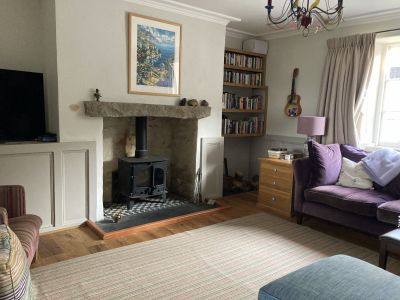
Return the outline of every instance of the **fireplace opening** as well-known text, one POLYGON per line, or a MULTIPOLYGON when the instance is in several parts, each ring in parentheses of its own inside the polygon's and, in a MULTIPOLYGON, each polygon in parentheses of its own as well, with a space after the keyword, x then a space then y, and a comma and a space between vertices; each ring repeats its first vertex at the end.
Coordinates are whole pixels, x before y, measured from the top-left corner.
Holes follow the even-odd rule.
POLYGON ((131 158, 119 158, 118 163, 118 193, 125 199, 128 210, 130 210, 134 201, 139 199, 142 200, 146 200, 150 197, 161 196, 164 202, 166 200, 167 190, 166 182, 167 174, 168 160, 161 157, 149 156, 147 146, 147 117, 136 117, 136 144, 135 157, 131 158))

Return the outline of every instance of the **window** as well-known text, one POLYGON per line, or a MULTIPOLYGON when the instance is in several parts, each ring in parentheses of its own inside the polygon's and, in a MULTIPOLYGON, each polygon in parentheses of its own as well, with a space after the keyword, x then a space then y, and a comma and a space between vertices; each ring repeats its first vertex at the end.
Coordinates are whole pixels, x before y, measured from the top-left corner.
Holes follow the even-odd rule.
POLYGON ((376 51, 373 69, 364 104, 362 110, 362 115, 360 131, 360 141, 362 145, 376 147, 391 147, 400 148, 400 43, 393 43, 386 42, 384 38, 382 41, 377 40, 376 51))

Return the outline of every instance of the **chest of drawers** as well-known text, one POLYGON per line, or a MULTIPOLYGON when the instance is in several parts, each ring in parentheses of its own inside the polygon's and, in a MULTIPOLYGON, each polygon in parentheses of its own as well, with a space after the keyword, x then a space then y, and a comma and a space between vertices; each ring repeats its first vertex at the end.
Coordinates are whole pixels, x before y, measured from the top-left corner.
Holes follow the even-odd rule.
POLYGON ((281 160, 269 158, 260 158, 260 168, 259 191, 257 206, 285 217, 291 217, 293 213, 292 202, 293 204, 293 174, 292 161, 281 160))

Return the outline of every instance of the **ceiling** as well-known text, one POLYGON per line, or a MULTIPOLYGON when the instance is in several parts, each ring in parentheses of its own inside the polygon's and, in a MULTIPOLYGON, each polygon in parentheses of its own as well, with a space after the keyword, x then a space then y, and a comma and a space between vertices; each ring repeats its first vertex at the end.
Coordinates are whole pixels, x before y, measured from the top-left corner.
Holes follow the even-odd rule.
MULTIPOLYGON (((267 0, 174 0, 177 2, 216 12, 241 19, 241 22, 231 22, 228 26, 231 28, 256 35, 263 34, 271 31, 271 28, 267 25, 265 5, 267 4, 267 0)), ((359 19, 363 17, 370 17, 373 15, 383 15, 387 13, 393 13, 393 9, 400 13, 400 0, 343 0, 344 9, 342 14, 345 21, 349 22, 355 19, 359 19)), ((277 14, 286 0, 272 0, 277 14)), ((334 0, 326 0, 333 4, 337 1, 334 0)))

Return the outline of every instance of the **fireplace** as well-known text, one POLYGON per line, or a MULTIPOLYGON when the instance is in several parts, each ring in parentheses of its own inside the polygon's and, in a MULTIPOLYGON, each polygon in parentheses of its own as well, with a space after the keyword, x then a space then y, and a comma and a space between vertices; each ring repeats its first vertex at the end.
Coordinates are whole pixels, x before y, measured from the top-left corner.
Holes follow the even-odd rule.
MULTIPOLYGON (((118 168, 120 159, 125 157, 125 148, 127 136, 133 138, 137 141, 136 147, 138 151, 135 158, 142 158, 139 149, 149 158, 166 158, 168 167, 165 171, 168 192, 186 199, 192 200, 194 196, 197 167, 198 136, 199 120, 209 117, 211 113, 211 107, 198 107, 182 106, 118 102, 88 101, 84 103, 86 115, 95 118, 103 118, 103 201, 107 207, 118 200, 119 192, 118 168), (138 127, 146 124, 147 134, 136 137, 144 131, 138 129, 138 127), (138 119, 146 115, 147 119, 138 119)), ((123 177, 123 181, 129 180, 129 177, 123 177)), ((130 195, 130 190, 124 194, 130 195)))
POLYGON ((165 158, 148 155, 147 144, 147 117, 136 117, 136 149, 134 158, 120 158, 118 161, 118 191, 126 200, 127 208, 131 210, 131 202, 137 199, 144 199, 155 196, 162 196, 164 201, 166 198, 167 190, 166 186, 167 170, 167 166, 168 162, 165 158))

